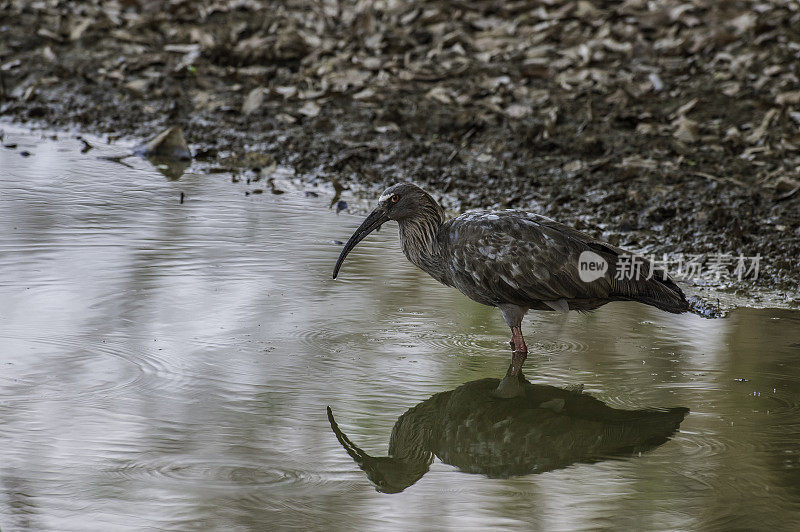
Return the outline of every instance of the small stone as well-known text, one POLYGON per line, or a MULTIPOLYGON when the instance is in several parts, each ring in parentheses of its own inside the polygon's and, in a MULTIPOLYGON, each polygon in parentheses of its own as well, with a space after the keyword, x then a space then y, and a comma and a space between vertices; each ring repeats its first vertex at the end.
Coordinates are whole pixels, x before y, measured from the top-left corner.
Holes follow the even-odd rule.
POLYGON ((664 88, 664 84, 663 82, 657 73, 654 72, 649 74, 648 78, 655 92, 661 92, 664 88))
POLYGON ((788 105, 795 105, 800 103, 800 91, 792 91, 779 94, 776 98, 776 103, 781 106, 788 105))
POLYGON ((523 118, 531 114, 532 110, 530 106, 521 104, 511 104, 506 108, 504 112, 507 117, 514 119, 518 119, 523 118))
POLYGON ((307 101, 298 111, 299 113, 308 117, 311 118, 318 116, 321 110, 319 105, 312 101, 307 101))
POLYGON ((697 122, 694 121, 682 116, 678 121, 678 127, 673 135, 678 140, 687 144, 697 142, 699 139, 698 126, 697 122))
POLYGON ((143 79, 137 79, 130 81, 124 85, 126 89, 136 96, 142 97, 147 93, 150 82, 148 79, 141 78, 143 79))
POLYGON ((252 89, 245 98, 241 111, 243 115, 247 115, 251 114, 259 109, 263 103, 265 90, 259 86, 258 88, 252 89))

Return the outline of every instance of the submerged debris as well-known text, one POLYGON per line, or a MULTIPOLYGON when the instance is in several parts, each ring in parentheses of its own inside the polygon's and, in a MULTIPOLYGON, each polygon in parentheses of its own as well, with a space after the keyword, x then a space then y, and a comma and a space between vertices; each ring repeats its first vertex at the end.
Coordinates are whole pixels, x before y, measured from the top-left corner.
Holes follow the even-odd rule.
POLYGON ((76 139, 80 141, 83 145, 81 149, 81 153, 86 153, 91 150, 95 147, 86 140, 86 139, 81 136, 77 136, 76 139))
POLYGON ((187 161, 191 159, 191 153, 185 140, 181 128, 174 126, 165 130, 146 143, 135 148, 134 153, 139 156, 151 158, 163 158, 187 161))
POLYGON ((191 164, 191 153, 187 145, 180 127, 173 126, 159 134, 146 143, 135 148, 134 154, 148 159, 161 174, 170 179, 179 179, 191 164))

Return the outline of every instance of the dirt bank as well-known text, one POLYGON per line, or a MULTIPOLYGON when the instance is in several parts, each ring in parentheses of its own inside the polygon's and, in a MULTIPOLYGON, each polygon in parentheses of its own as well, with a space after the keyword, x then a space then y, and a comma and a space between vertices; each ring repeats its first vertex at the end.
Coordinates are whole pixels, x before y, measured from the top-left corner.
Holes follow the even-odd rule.
MULTIPOLYGON (((309 181, 378 188, 400 179, 414 180, 443 195, 453 210, 494 206, 532 209, 643 253, 746 257, 761 256, 756 288, 783 290, 795 298, 800 286, 800 13, 796 2, 646 1, 606 2, 568 1, 298 2, 117 0, 109 1, 0 1, 0 113, 3 117, 118 136, 148 137, 173 123, 182 127, 200 162, 212 169, 262 167, 272 160, 291 165, 309 181)), ((735 289, 755 286, 753 279, 736 280, 735 260, 718 281, 735 289)))

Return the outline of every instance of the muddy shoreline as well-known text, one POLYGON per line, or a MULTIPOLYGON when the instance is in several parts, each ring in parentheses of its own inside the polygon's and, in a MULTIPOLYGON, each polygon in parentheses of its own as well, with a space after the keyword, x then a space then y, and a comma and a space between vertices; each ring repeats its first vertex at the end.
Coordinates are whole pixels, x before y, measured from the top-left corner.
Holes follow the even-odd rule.
POLYGON ((790 300, 800 293, 800 81, 795 67, 800 53, 800 14, 783 2, 623 2, 552 1, 501 4, 490 2, 442 2, 368 5, 335 3, 173 2, 166 9, 147 2, 5 2, 0 5, 0 114, 5 120, 92 132, 108 139, 151 137, 169 125, 181 126, 201 169, 246 175, 275 163, 290 165, 307 183, 369 195, 397 180, 412 180, 428 188, 456 212, 481 206, 532 209, 622 246, 647 254, 761 256, 758 280, 712 279, 700 283, 736 292, 776 291, 790 300))

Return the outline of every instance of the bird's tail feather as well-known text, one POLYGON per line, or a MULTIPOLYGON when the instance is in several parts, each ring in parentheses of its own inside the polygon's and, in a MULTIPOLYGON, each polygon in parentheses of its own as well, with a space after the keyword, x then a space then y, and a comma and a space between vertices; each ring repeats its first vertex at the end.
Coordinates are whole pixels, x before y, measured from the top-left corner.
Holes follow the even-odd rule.
POLYGON ((682 290, 669 278, 663 278, 661 273, 657 272, 649 280, 638 280, 618 281, 617 293, 625 299, 636 301, 653 306, 661 310, 673 313, 682 313, 689 310, 689 304, 682 290))

